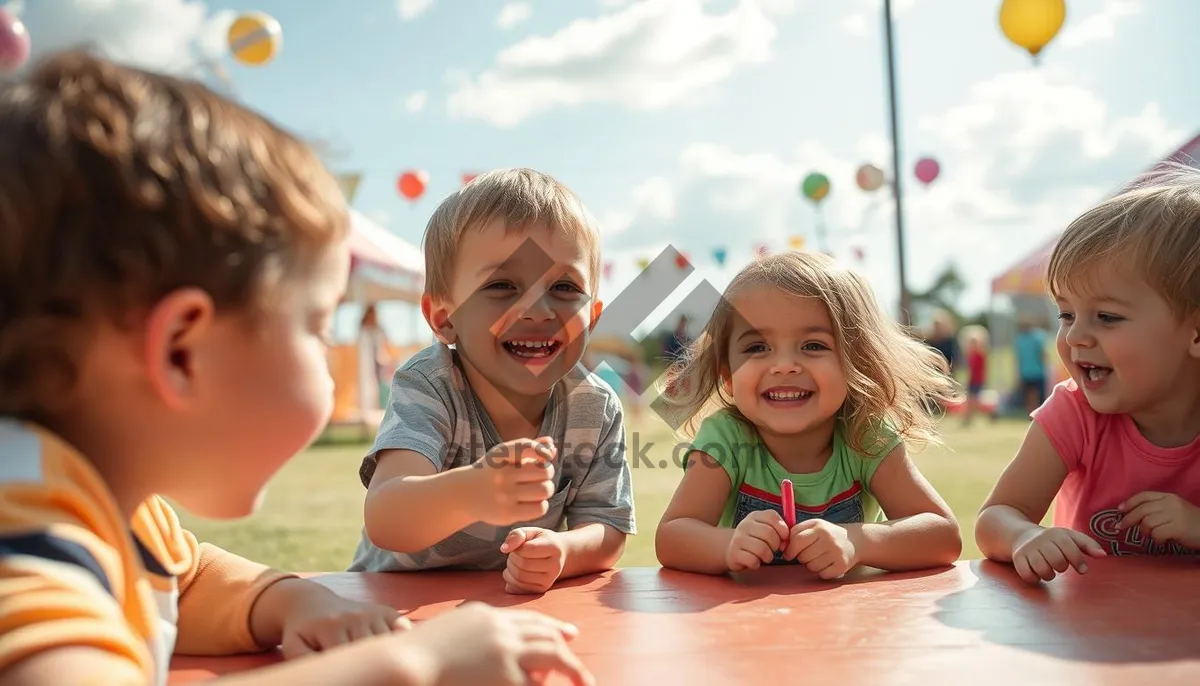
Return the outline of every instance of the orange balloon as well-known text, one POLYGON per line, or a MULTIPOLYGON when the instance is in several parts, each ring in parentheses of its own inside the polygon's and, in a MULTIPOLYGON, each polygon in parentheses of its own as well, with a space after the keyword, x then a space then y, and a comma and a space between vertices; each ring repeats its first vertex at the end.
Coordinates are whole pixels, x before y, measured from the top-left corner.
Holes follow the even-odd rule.
POLYGON ((428 174, 421 170, 410 170, 401 174, 398 181, 398 189, 401 194, 410 201, 415 201, 424 194, 428 181, 428 174))

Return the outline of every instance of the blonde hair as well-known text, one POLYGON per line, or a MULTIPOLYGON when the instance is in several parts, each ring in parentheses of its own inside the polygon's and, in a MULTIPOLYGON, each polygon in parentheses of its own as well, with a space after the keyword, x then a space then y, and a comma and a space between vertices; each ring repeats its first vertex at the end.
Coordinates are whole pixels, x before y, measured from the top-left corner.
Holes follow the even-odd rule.
POLYGON ((547 174, 530 169, 519 168, 496 170, 482 174, 452 194, 439 205, 428 222, 423 241, 426 265, 425 292, 436 297, 448 297, 454 277, 454 268, 458 245, 467 230, 480 231, 497 221, 501 222, 505 231, 512 233, 526 231, 535 226, 544 225, 584 244, 588 250, 592 297, 596 294, 601 269, 600 240, 598 224, 577 196, 566 186, 547 174))
POLYGON ((349 229, 349 218, 339 186, 306 145, 254 113, 214 93, 200 83, 124 67, 83 52, 63 52, 34 65, 24 78, 0 86, 0 414, 46 422, 72 400, 78 362, 93 327, 100 321, 126 326, 131 316, 176 289, 190 286, 206 290, 219 312, 243 315, 252 325, 254 312, 272 299, 277 284, 307 268, 349 229))
POLYGON ((1064 290, 1085 290, 1104 278, 1104 274, 1114 266, 1130 269, 1166 300, 1174 313, 1181 319, 1200 310, 1200 170, 1175 163, 1164 163, 1158 169, 1142 177, 1129 188, 1086 211, 1068 226, 1053 249, 1046 272, 1049 291, 1058 298, 1064 290))
POLYGON ((939 352, 914 338, 881 311, 870 286, 861 275, 823 254, 789 251, 759 259, 741 270, 729 284, 703 331, 678 361, 668 370, 661 403, 684 432, 692 436, 707 415, 723 408, 749 424, 739 411, 722 383, 721 370, 729 368, 729 345, 736 314, 731 302, 742 291, 767 284, 793 296, 819 298, 828 309, 849 393, 838 415, 847 427, 846 440, 853 450, 874 455, 885 438, 876 431, 885 424, 907 440, 938 442, 934 419, 927 409, 931 401, 956 401, 960 392, 939 352))

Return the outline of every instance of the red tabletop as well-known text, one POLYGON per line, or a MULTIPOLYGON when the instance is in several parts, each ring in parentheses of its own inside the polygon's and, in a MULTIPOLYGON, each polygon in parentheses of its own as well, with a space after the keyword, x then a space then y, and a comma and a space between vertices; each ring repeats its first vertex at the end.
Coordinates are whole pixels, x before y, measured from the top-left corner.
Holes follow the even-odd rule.
MULTIPOLYGON (((976 560, 922 573, 891 574, 859 569, 840 582, 823 582, 792 567, 775 567, 733 577, 712 577, 652 568, 627 568, 565 582, 541 597, 506 595, 498 573, 426 572, 415 574, 330 574, 311 577, 347 597, 380 602, 408 610, 414 622, 447 611, 466 600, 536 609, 575 623, 582 631, 573 646, 601 684, 671 686, 695 680, 696 684, 868 684, 876 686, 967 684, 1086 684, 1154 686, 1200 684, 1200 558, 1127 557, 1092 560, 1087 575, 1069 573, 1044 586, 1026 586, 1009 567, 976 560)), ((190 683, 277 660, 273 654, 228 658, 175 658, 170 684, 190 683)))

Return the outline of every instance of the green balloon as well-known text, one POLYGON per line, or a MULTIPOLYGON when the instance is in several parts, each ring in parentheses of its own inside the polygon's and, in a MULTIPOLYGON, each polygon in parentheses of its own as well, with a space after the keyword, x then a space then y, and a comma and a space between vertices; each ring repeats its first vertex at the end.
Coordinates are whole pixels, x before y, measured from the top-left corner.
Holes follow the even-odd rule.
POLYGON ((804 196, 815 202, 819 202, 827 196, 830 190, 830 181, 825 175, 818 172, 814 172, 806 176, 802 183, 801 189, 804 196))

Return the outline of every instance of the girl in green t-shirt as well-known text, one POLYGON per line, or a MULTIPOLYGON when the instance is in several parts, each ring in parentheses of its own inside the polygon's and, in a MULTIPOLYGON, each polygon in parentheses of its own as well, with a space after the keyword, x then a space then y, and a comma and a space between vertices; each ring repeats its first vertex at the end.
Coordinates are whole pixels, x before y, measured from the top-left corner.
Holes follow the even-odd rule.
POLYGON ((751 569, 774 563, 800 564, 823 579, 837 578, 858 564, 889 570, 909 570, 952 564, 961 553, 961 533, 951 510, 908 458, 904 440, 937 441, 930 402, 959 400, 959 390, 936 351, 913 338, 880 311, 870 286, 860 274, 821 254, 791 251, 755 260, 732 280, 702 334, 672 367, 659 405, 692 435, 684 476, 656 531, 657 556, 664 567, 714 574, 751 569), (786 478, 794 485, 794 525, 788 527, 782 505, 781 484, 786 478))

